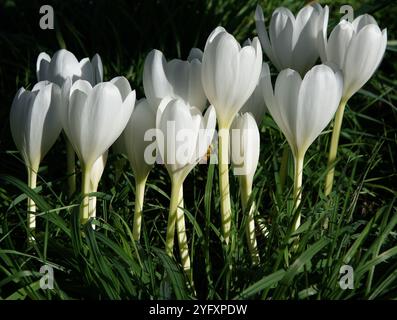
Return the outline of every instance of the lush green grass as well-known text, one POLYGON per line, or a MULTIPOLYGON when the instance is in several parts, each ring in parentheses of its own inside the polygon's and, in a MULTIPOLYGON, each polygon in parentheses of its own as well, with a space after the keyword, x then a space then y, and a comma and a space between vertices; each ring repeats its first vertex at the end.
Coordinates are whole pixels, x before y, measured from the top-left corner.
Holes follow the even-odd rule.
MULTIPOLYGON (((224 253, 220 237, 219 196, 216 167, 200 165, 192 172, 185 183, 185 205, 196 292, 186 286, 177 251, 175 261, 164 254, 164 244, 170 188, 168 174, 159 164, 150 174, 144 206, 143 239, 140 244, 132 242, 132 216, 134 205, 134 180, 128 165, 124 163, 124 171, 118 172, 115 167, 124 161, 121 157, 111 154, 99 188, 97 230, 79 226, 77 216, 80 194, 68 199, 66 195, 65 156, 63 138, 59 140, 43 162, 39 174, 39 186, 35 192, 26 187, 25 170, 11 138, 8 121, 9 110, 13 96, 20 85, 32 87, 35 81, 34 65, 37 55, 42 49, 51 53, 64 45, 80 57, 100 52, 104 63, 106 80, 120 74, 127 76, 134 88, 142 95, 141 73, 144 57, 151 48, 160 48, 169 57, 184 57, 192 46, 203 47, 207 36, 216 25, 223 25, 241 40, 255 35, 253 15, 257 1, 226 0, 222 1, 141 1, 128 5, 120 0, 109 2, 52 2, 56 15, 56 31, 41 31, 38 26, 38 1, 4 1, 0 11, 0 117, 2 124, 0 135, 0 298, 98 299, 187 298, 217 299, 232 298, 298 299, 397 298, 397 222, 396 185, 397 113, 396 46, 391 42, 379 71, 367 85, 349 101, 344 120, 334 190, 330 197, 323 196, 323 189, 330 130, 324 132, 308 151, 304 171, 303 200, 299 209, 304 221, 296 233, 290 234, 294 216, 292 205, 292 160, 289 164, 289 175, 284 189, 279 184, 279 164, 285 140, 269 115, 264 119, 261 129, 261 159, 255 179, 253 198, 259 206, 256 217, 261 264, 252 268, 245 240, 245 215, 240 206, 237 180, 233 179, 231 188, 234 223, 231 253, 224 253), (37 242, 26 242, 26 196, 32 196, 39 208, 37 242), (43 290, 39 288, 40 268, 45 263, 55 268, 55 290, 43 290), (348 264, 354 268, 354 290, 342 290, 338 284, 340 266, 348 264)), ((389 40, 396 39, 396 8, 383 1, 370 2, 362 6, 356 1, 349 1, 358 12, 373 12, 381 27, 388 27, 389 40)), ((331 4, 330 28, 339 18, 339 4, 331 4)), ((267 18, 278 3, 267 0, 263 5, 267 18)), ((283 1, 285 5, 296 11, 304 2, 283 1)))

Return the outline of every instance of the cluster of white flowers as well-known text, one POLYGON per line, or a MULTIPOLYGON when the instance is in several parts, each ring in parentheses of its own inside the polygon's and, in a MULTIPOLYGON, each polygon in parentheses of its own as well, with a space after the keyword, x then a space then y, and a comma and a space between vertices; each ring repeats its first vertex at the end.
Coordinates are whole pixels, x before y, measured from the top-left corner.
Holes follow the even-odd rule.
MULTIPOLYGON (((28 169, 30 187, 35 188, 39 163, 55 142, 62 130, 74 151, 68 159, 73 163, 67 167, 74 168, 74 152, 78 155, 82 172, 82 191, 84 198, 81 208, 81 221, 85 223, 96 214, 95 198, 87 195, 96 191, 106 163, 108 150, 112 146, 129 159, 136 181, 136 194, 133 238, 139 241, 146 180, 156 160, 164 164, 171 179, 171 200, 165 250, 172 255, 176 227, 184 270, 189 272, 190 266, 183 214, 183 182, 195 165, 206 158, 209 149, 217 152, 222 228, 225 245, 229 242, 232 218, 229 190, 229 157, 240 182, 242 206, 248 213, 247 236, 254 264, 259 261, 256 243, 253 210, 247 207, 260 154, 260 136, 258 127, 268 111, 285 136, 295 159, 295 206, 299 206, 304 154, 337 113, 330 154, 330 163, 335 159, 343 111, 347 100, 369 80, 382 60, 386 48, 387 36, 386 30, 381 31, 373 17, 366 15, 359 16, 351 23, 343 20, 336 26, 327 40, 328 8, 313 3, 301 9, 295 17, 287 8, 278 8, 272 14, 268 32, 262 10, 258 5, 255 15, 256 26, 259 38, 249 39, 242 45, 222 27, 217 27, 209 36, 203 51, 193 47, 186 61, 177 59, 167 61, 162 52, 153 49, 146 57, 143 73, 143 84, 145 96, 136 103, 136 96, 127 79, 121 76, 104 83, 102 61, 98 55, 78 61, 72 53, 62 48, 51 57, 45 53, 40 54, 37 61, 37 83, 30 92, 21 87, 13 101, 10 119, 13 139, 28 169), (278 72, 273 89, 269 65, 263 62, 262 49, 278 72), (315 65, 320 58, 323 64, 315 65)), ((35 228, 34 202, 29 201, 29 227, 35 228)))

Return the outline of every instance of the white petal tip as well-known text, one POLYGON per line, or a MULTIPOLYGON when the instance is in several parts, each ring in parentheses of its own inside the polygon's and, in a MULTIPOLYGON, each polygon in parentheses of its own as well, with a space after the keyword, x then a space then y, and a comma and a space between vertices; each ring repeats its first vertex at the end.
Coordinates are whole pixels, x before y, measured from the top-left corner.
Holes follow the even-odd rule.
POLYGON ((223 33, 227 33, 227 32, 224 27, 220 26, 219 26, 215 28, 210 35, 207 41, 210 42, 211 42, 219 35, 217 34, 223 33))

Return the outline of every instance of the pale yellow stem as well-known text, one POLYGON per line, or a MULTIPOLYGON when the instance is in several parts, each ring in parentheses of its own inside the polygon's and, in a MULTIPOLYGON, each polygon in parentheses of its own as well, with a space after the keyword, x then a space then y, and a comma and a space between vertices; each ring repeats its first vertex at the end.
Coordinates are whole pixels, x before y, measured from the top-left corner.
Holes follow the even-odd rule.
POLYGON ((221 207, 221 215, 222 231, 223 235, 226 245, 228 245, 230 237, 231 223, 231 205, 229 185, 229 127, 224 127, 220 126, 219 131, 218 156, 219 183, 221 207))
POLYGON ((145 188, 147 177, 143 178, 136 178, 135 199, 135 209, 134 213, 133 230, 133 238, 135 241, 139 241, 141 232, 142 219, 143 207, 145 188))
POLYGON ((82 224, 85 224, 89 219, 91 214, 90 213, 90 197, 88 196, 91 191, 91 183, 90 178, 91 168, 85 167, 83 165, 82 170, 82 190, 83 198, 82 203, 80 209, 80 220, 82 224))
POLYGON ((189 253, 188 243, 186 231, 185 219, 183 207, 184 207, 183 196, 183 185, 182 185, 179 192, 178 201, 179 204, 177 210, 177 219, 176 223, 178 243, 179 245, 179 250, 183 269, 188 278, 191 285, 193 286, 193 281, 191 267, 191 263, 189 253))
MULTIPOLYGON (((28 228, 33 231, 36 227, 36 205, 34 201, 29 197, 28 197, 27 201, 28 201, 27 205, 28 213, 27 217, 28 223, 28 228)), ((30 167, 26 170, 28 170, 28 184, 29 188, 34 189, 36 188, 37 184, 37 169, 35 168, 30 168, 30 167)))
POLYGON ((168 221, 166 235, 166 244, 165 248, 166 252, 169 256, 173 256, 173 251, 175 232, 175 228, 177 215, 177 211, 179 204, 180 199, 179 198, 180 190, 182 186, 182 183, 172 180, 171 195, 168 221))
MULTIPOLYGON (((90 218, 96 219, 96 213, 97 197, 93 196, 91 197, 90 195, 89 200, 89 212, 90 218)), ((94 224, 92 224, 92 228, 95 230, 96 229, 96 225, 94 224)), ((91 191, 94 192, 96 192, 96 190, 91 191)))
MULTIPOLYGON (((91 218, 95 219, 96 217, 97 198, 96 196, 89 196, 89 218, 91 218)), ((89 192, 97 192, 99 183, 93 183, 90 179, 90 188, 89 192)), ((96 227, 95 224, 92 224, 92 227, 95 231, 96 227)))
POLYGON ((325 183, 325 195, 328 196, 332 190, 335 171, 334 168, 336 159, 339 140, 343 118, 345 107, 348 100, 342 100, 340 103, 336 113, 333 129, 328 159, 328 164, 327 168, 328 170, 325 183))
POLYGON ((247 212, 247 208, 249 203, 249 199, 251 195, 252 191, 252 181, 249 181, 248 177, 245 175, 240 177, 240 187, 241 199, 243 211, 247 213, 247 218, 246 231, 247 241, 253 265, 258 265, 260 261, 259 255, 257 247, 257 243, 255 231, 255 225, 254 214, 256 207, 255 203, 253 200, 247 212))
MULTIPOLYGON (((302 156, 298 156, 294 157, 294 186, 293 190, 294 208, 297 210, 301 202, 301 194, 303 170, 304 156, 303 154, 302 156)), ((297 230, 300 225, 301 220, 301 216, 300 213, 299 213, 293 229, 293 231, 297 230)))

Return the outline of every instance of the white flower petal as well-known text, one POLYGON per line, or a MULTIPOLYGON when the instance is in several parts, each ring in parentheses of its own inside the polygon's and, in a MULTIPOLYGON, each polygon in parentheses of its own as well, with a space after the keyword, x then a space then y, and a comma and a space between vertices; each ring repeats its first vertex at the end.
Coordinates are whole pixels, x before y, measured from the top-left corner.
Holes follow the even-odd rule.
POLYGON ((231 160, 235 170, 234 169, 235 174, 242 175, 246 175, 249 180, 252 181, 254 175, 258 164, 260 151, 260 134, 255 120, 250 113, 245 113, 243 114, 238 114, 232 124, 230 133, 231 135, 231 160))
POLYGON ((204 91, 210 103, 215 107, 217 114, 218 122, 221 127, 229 127, 235 115, 242 107, 254 90, 258 82, 261 70, 262 58, 262 50, 258 38, 254 39, 251 46, 246 46, 242 48, 232 35, 228 34, 223 28, 218 28, 209 36, 204 52, 202 66, 202 80, 204 91))
POLYGON ((264 18, 263 11, 260 5, 257 5, 255 13, 255 17, 256 29, 263 49, 266 54, 271 61, 275 64, 279 65, 277 58, 274 56, 267 31, 265 26, 265 22, 264 18))
POLYGON ((344 70, 344 98, 349 98, 356 92, 370 79, 380 62, 381 58, 382 58, 386 47, 385 45, 384 36, 377 25, 369 24, 361 29, 361 31, 352 39, 346 55, 344 70))
POLYGON ((48 83, 44 81, 35 86, 35 92, 25 91, 22 87, 18 92, 13 102, 10 115, 10 123, 12 136, 27 166, 31 167, 35 170, 38 169, 40 162, 55 142, 59 135, 62 128, 58 112, 61 102, 61 96, 60 89, 57 85, 48 83))
POLYGON ((132 90, 129 82, 126 78, 122 76, 118 76, 110 80, 110 82, 116 86, 118 88, 121 95, 123 102, 131 92, 132 90))
POLYGON ((319 26, 318 39, 317 43, 318 45, 319 55, 321 59, 321 60, 324 64, 327 60, 327 54, 326 50, 327 42, 327 31, 329 16, 329 10, 328 6, 325 6, 321 16, 318 22, 319 26))
POLYGON ((207 40, 205 48, 210 44, 215 41, 216 41, 216 39, 219 35, 219 34, 223 33, 227 33, 224 27, 218 26, 212 31, 207 40))
MULTIPOLYGON (((33 87, 31 91, 32 92, 39 91, 43 89, 48 86, 48 85, 52 83, 51 82, 44 80, 46 81, 41 81, 36 83, 33 87)), ((59 88, 58 85, 57 87, 59 88)))
POLYGON ((66 88, 71 82, 65 82, 63 89, 63 97, 67 90, 68 92, 67 103, 65 108, 62 108, 61 113, 61 119, 63 128, 67 136, 79 158, 82 159, 82 155, 81 151, 82 141, 81 141, 83 137, 82 130, 86 128, 82 126, 83 116, 83 112, 87 110, 85 105, 89 95, 92 90, 91 84, 85 80, 77 80, 71 87, 68 91, 66 88))
POLYGON ((18 150, 21 154, 24 160, 26 165, 32 166, 30 162, 30 158, 28 154, 26 145, 27 141, 26 135, 30 129, 28 126, 28 120, 31 115, 31 107, 35 98, 38 93, 33 93, 24 89, 25 88, 20 88, 15 96, 11 107, 10 114, 10 127, 12 136, 18 150))
POLYGON ((188 107, 184 104, 182 100, 171 100, 165 108, 161 116, 159 123, 159 128, 163 134, 165 139, 165 147, 160 151, 162 158, 169 173, 172 175, 176 174, 189 164, 189 162, 193 154, 195 147, 195 141, 185 141, 185 139, 178 139, 176 135, 192 130, 193 126, 194 126, 192 116, 188 107), (182 157, 180 153, 182 147, 187 153, 182 157))
POLYGON ((133 111, 123 134, 123 140, 128 158, 137 180, 146 178, 154 164, 152 163, 147 163, 144 156, 146 147, 153 142, 149 141, 145 141, 144 138, 146 131, 150 129, 154 129, 156 125, 156 115, 145 98, 138 101, 138 102, 133 111))
POLYGON ((79 80, 71 88, 70 100, 68 106, 68 115, 64 121, 65 131, 75 150, 83 164, 87 167, 91 167, 94 163, 114 142, 120 135, 124 129, 131 115, 135 101, 135 91, 132 91, 123 103, 119 89, 113 84, 109 82, 100 83, 90 90, 88 82, 79 80), (90 91, 87 96, 86 90, 90 91))
POLYGON ((93 86, 95 85, 93 71, 93 69, 90 61, 89 58, 83 58, 79 63, 81 71, 81 75, 80 79, 86 80, 87 81, 93 86))
POLYGON ((341 69, 343 69, 345 61, 346 53, 350 44, 350 42, 354 34, 354 29, 351 23, 344 20, 342 20, 333 30, 330 35, 327 46, 327 60, 334 63, 341 69))
POLYGON ((38 82, 49 79, 48 78, 48 69, 51 61, 51 57, 46 53, 45 52, 41 52, 38 57, 37 59, 36 68, 36 72, 38 82))
POLYGON ((276 9, 272 15, 269 28, 269 36, 266 31, 262 9, 258 6, 256 10, 255 17, 257 31, 266 54, 279 71, 288 68, 294 69, 304 75, 315 63, 320 54, 325 60, 326 54, 326 36, 329 11, 327 5, 323 8, 318 4, 310 4, 301 9, 295 18, 289 9, 282 7, 276 9))
POLYGON ((168 96, 164 98, 163 98, 160 103, 157 110, 156 115, 156 128, 159 128, 160 126, 160 121, 163 113, 168 104, 173 100, 174 100, 172 97, 168 96))
POLYGON ((280 71, 285 68, 291 66, 292 62, 292 50, 293 30, 295 19, 290 10, 285 8, 279 8, 274 11, 271 19, 270 26, 270 40, 272 45, 273 53, 275 61, 273 62, 278 70, 280 71))
MULTIPOLYGON (((252 46, 247 46, 242 48, 238 55, 237 81, 236 82, 232 92, 240 91, 240 95, 233 95, 229 94, 230 99, 226 103, 232 107, 228 107, 227 113, 229 118, 233 119, 234 117, 251 95, 255 89, 256 86, 259 79, 261 68, 256 68, 258 67, 255 63, 257 57, 257 53, 252 46)), ((257 42, 259 49, 261 45, 257 42)))
POLYGON ((360 32, 362 28, 364 28, 366 25, 373 24, 377 26, 378 26, 377 22, 376 21, 371 15, 367 14, 363 14, 355 18, 352 24, 356 33, 360 32))
POLYGON ((192 48, 189 53, 188 58, 187 56, 187 61, 191 62, 196 59, 200 61, 201 63, 202 59, 203 53, 199 48, 192 48))
POLYGON ((295 133, 298 152, 295 156, 303 156, 306 151, 313 142, 327 126, 334 116, 339 104, 342 92, 341 90, 342 86, 340 77, 336 76, 333 70, 327 66, 323 65, 319 65, 314 67, 308 72, 303 80, 299 93, 296 118, 296 129, 295 133))
POLYGON ((224 32, 221 32, 216 36, 211 44, 206 46, 206 50, 204 51, 202 71, 202 79, 203 87, 209 101, 216 109, 219 115, 226 112, 225 107, 233 107, 226 104, 234 100, 234 91, 237 86, 238 78, 237 74, 239 66, 238 65, 239 61, 238 56, 240 48, 236 40, 231 35, 224 32), (224 108, 222 110, 218 108, 224 108))
POLYGON ((190 66, 189 62, 176 59, 174 59, 165 64, 165 72, 172 89, 171 93, 173 97, 177 98, 178 97, 182 98, 187 104, 189 100, 189 72, 190 66))
POLYGON ((275 86, 275 91, 276 108, 272 106, 271 111, 269 107, 269 110, 276 122, 286 137, 286 138, 289 143, 294 154, 296 154, 296 140, 297 134, 299 134, 297 126, 297 117, 299 116, 298 103, 298 99, 299 91, 302 81, 299 73, 291 69, 285 69, 278 75, 275 86))
POLYGON ((108 156, 108 151, 107 151, 99 157, 94 163, 91 169, 90 175, 91 185, 91 190, 92 192, 96 192, 98 188, 99 183, 105 168, 108 156))
POLYGON ((324 15, 323 10, 320 5, 308 5, 301 9, 297 15, 294 27, 292 45, 293 52, 292 59, 292 68, 298 71, 303 76, 315 63, 319 56, 318 43, 318 37, 323 28, 322 20, 328 19, 324 15))
POLYGON ((260 78, 256 87, 254 91, 251 95, 250 97, 244 105, 240 110, 241 114, 242 113, 250 112, 254 117, 256 121, 258 126, 259 126, 267 110, 263 96, 263 91, 261 83, 266 75, 265 73, 266 73, 265 63, 263 63, 260 78))
POLYGON ((268 65, 267 63, 263 63, 262 70, 262 75, 260 83, 263 92, 263 96, 268 110, 269 109, 269 105, 271 106, 270 108, 276 108, 275 103, 276 105, 271 78, 270 70, 268 65))
POLYGON ((73 82, 82 77, 82 72, 81 67, 79 62, 73 54, 65 49, 61 49, 54 54, 51 60, 50 66, 49 66, 47 74, 48 78, 44 80, 48 80, 62 86, 66 78, 70 77, 73 82))
POLYGON ((205 110, 207 100, 202 84, 201 80, 201 76, 202 64, 198 60, 194 60, 190 63, 189 78, 189 83, 188 94, 189 104, 198 108, 201 112, 205 110))
POLYGON ((97 83, 103 82, 103 66, 101 58, 99 55, 100 54, 95 54, 91 62, 93 70, 94 85, 95 84, 99 84, 97 83))
POLYGON ((144 66, 143 77, 143 83, 145 95, 150 105, 156 110, 162 98, 172 95, 172 88, 168 80, 166 75, 165 70, 166 61, 161 51, 156 50, 152 50, 146 58, 144 66))

